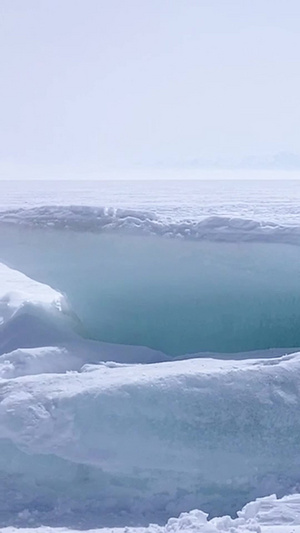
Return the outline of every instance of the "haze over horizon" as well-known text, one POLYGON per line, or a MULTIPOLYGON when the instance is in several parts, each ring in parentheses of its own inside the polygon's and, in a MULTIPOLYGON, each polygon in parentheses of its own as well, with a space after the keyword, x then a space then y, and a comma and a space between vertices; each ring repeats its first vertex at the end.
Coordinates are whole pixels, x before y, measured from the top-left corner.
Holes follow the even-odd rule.
POLYGON ((100 0, 50 0, 0 0, 0 50, 2 67, 0 137, 0 180, 25 179, 43 179, 164 178, 300 177, 299 123, 300 119, 299 99, 300 87, 299 61, 300 39, 298 28, 300 5, 296 0, 280 1, 254 0, 250 2, 211 0, 164 1, 112 0, 108 2, 100 0))

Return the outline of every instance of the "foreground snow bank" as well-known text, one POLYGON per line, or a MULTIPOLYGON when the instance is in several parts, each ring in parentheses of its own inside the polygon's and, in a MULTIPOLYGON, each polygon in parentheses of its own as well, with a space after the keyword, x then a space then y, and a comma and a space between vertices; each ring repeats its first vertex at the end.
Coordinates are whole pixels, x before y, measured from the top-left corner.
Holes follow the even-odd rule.
MULTIPOLYGON (((183 513, 177 518, 170 518, 165 526, 159 526, 154 524, 141 528, 131 527, 108 529, 110 528, 89 530, 89 533, 180 533, 188 532, 203 533, 300 533, 300 495, 296 494, 278 500, 275 495, 268 497, 259 499, 246 505, 238 514, 238 518, 233 519, 228 516, 208 520, 207 514, 197 510, 190 511, 189 513, 183 513)), ((24 528, 9 527, 1 529, 2 533, 78 533, 78 530, 72 530, 68 528, 52 528, 48 527, 30 528, 24 528)))
POLYGON ((79 372, 22 377, 0 381, 0 468, 4 498, 1 503, 3 524, 16 521, 25 509, 34 510, 36 520, 45 523, 99 524, 99 516, 116 525, 133 522, 161 521, 170 516, 197 506, 213 514, 233 513, 247 501, 274 491, 283 496, 299 484, 300 384, 300 353, 276 359, 245 361, 191 360, 145 365, 94 365, 85 367, 79 372))

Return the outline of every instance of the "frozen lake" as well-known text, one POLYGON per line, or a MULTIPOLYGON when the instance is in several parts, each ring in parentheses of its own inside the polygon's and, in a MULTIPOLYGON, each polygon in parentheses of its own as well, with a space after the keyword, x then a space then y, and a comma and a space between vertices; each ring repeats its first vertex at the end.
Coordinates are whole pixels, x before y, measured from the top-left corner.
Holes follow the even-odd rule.
MULTIPOLYGON (((300 182, 118 182, 0 182, 0 313, 0 525, 22 526, 117 527, 167 523, 168 518, 197 507, 215 515, 234 514, 247 502, 276 492, 279 497, 295 492, 299 486, 299 407, 300 345, 300 182)), ((285 501, 265 500, 237 521, 222 517, 210 522, 198 511, 162 526, 154 526, 155 532, 194 531, 273 531, 283 523, 298 526, 298 495, 285 501), (285 518, 277 521, 278 512, 285 518)))
POLYGON ((293 223, 299 223, 300 207, 300 180, 277 180, 253 181, 249 180, 183 181, 128 181, 124 180, 112 181, 42 181, 0 181, 0 211, 12 208, 28 208, 47 205, 75 205, 98 206, 132 209, 151 211, 162 217, 168 217, 173 220, 192 219, 198 219, 213 216, 243 217, 261 221, 275 222, 284 224, 293 223))

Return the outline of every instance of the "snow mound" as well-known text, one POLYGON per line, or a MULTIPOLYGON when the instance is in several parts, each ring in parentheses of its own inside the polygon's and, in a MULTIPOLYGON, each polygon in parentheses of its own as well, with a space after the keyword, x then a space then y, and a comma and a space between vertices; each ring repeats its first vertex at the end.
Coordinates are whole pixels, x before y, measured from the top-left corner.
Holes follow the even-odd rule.
POLYGON ((190 239, 232 242, 247 241, 280 242, 299 244, 300 240, 300 226, 293 224, 282 224, 266 222, 243 218, 219 216, 212 216, 199 220, 191 220, 173 221, 169 219, 159 219, 155 213, 135 210, 107 208, 103 207, 75 206, 46 206, 27 209, 23 208, 0 212, 0 223, 43 228, 67 229, 76 231, 103 232, 119 231, 128 233, 155 235, 190 239))

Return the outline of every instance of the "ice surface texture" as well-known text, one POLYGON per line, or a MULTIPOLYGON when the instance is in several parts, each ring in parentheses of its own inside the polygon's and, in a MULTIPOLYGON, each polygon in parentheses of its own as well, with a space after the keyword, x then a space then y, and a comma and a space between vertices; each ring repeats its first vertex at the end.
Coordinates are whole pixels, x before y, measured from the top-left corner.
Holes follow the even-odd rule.
MULTIPOLYGON (((202 351, 231 353, 251 350, 300 346, 300 284, 300 247, 280 243, 191 241, 187 239, 166 239, 153 235, 130 235, 117 231, 97 233, 67 230, 72 226, 71 210, 58 208, 57 216, 63 229, 52 230, 42 225, 54 220, 55 210, 45 210, 46 221, 39 209, 37 216, 37 227, 23 225, 24 219, 20 225, 4 225, 0 234, 0 259, 30 276, 57 289, 65 294, 81 322, 87 337, 107 342, 142 345, 176 356, 202 351)), ((98 224, 94 211, 79 208, 74 210, 75 228, 90 228, 90 217, 98 224)), ((244 233, 251 236, 251 227, 244 233)))
POLYGON ((4 224, 25 225, 25 226, 75 230, 93 232, 108 232, 117 231, 127 233, 154 235, 169 237, 186 238, 194 240, 222 241, 229 242, 246 241, 281 242, 300 244, 300 225, 289 223, 283 224, 236 217, 212 216, 196 220, 175 220, 159 217, 153 212, 126 209, 83 206, 46 206, 25 209, 21 208, 0 212, 0 222, 4 224))
POLYGON ((145 363, 156 362, 168 359, 165 354, 140 346, 111 345, 107 343, 90 341, 81 337, 82 327, 78 318, 63 295, 52 288, 29 278, 20 272, 9 268, 5 265, 0 263, 0 377, 16 377, 22 375, 55 372, 64 372, 68 370, 78 370, 86 363, 112 360, 116 362, 134 363, 138 362, 145 363))
MULTIPOLYGON (((262 226, 238 223, 238 233, 223 232, 232 242, 209 242, 205 239, 162 239, 151 230, 157 225, 170 228, 170 224, 132 213, 68 209, 47 209, 30 212, 12 212, 4 217, 0 239, 0 257, 11 266, 21 269, 26 275, 0 266, 0 524, 37 525, 44 524, 82 527, 161 523, 185 510, 199 508, 214 515, 233 513, 253 498, 275 492, 280 496, 299 488, 299 454, 300 353, 270 359, 259 353, 251 360, 226 360, 202 358, 179 361, 171 360, 159 350, 129 345, 132 341, 182 355, 201 346, 207 350, 232 351, 230 341, 239 349, 299 345, 299 247, 280 242, 261 243, 262 226), (87 339, 83 335, 129 343, 123 346, 87 339), (117 221, 116 230, 105 226, 109 217, 117 221), (246 338, 256 342, 256 346, 242 345, 240 341, 246 338), (95 223, 95 233, 91 232, 91 217, 95 223), (119 220, 125 220, 125 233, 119 220), (144 226, 151 229, 145 237, 144 226), (98 233, 104 222, 105 231, 98 233)), ((167 523, 166 531, 189 530, 218 532, 217 522, 207 523, 206 517, 199 511, 167 523)), ((222 530, 260 530, 255 511, 253 524, 222 519, 222 530)), ((297 234, 297 230, 271 226, 270 235, 297 234)), ((210 220, 209 226, 224 240, 219 221, 210 220)), ((185 235, 180 225, 172 235, 185 235)), ((197 223, 187 223, 188 233, 197 223)), ((159 235, 171 233, 159 230, 159 235)))
MULTIPOLYGON (((268 220, 282 224, 299 224, 300 206, 300 180, 259 180, 253 179, 253 172, 249 171, 248 180, 236 180, 189 180, 179 172, 176 180, 123 180, 89 181, 85 179, 81 181, 48 181, 43 179, 38 181, 0 182, 0 211, 28 207, 41 207, 45 205, 75 206, 111 206, 124 210, 155 212, 161 218, 179 221, 185 219, 199 220, 212 216, 252 219, 259 221, 268 220)), ((219 178, 224 177, 221 172, 219 178)))
MULTIPOLYGON (((155 524, 151 524, 147 527, 129 527, 114 529, 107 528, 88 530, 92 533, 181 533, 185 532, 204 533, 300 533, 300 516, 299 512, 300 500, 299 494, 277 499, 274 495, 265 498, 259 499, 246 505, 238 514, 238 518, 233 519, 228 516, 226 516, 209 520, 206 513, 199 510, 193 510, 188 513, 183 513, 177 518, 170 518, 165 526, 159 526, 155 524)), ((78 531, 67 528, 56 528, 44 527, 23 529, 23 528, 8 527, 2 529, 3 533, 74 533, 78 531)), ((30 516, 29 511, 26 515, 30 516)))
MULTIPOLYGON (((101 357, 101 345, 82 340, 77 344, 72 321, 64 322, 66 316, 71 316, 69 308, 58 305, 62 297, 54 290, 40 285, 20 274, 2 267, 2 273, 10 283, 3 282, 1 305, 4 327, 29 304, 50 314, 61 313, 66 334, 63 342, 58 346, 24 349, 22 336, 27 337, 22 328, 18 337, 19 350, 1 357, 4 371, 0 380, 0 460, 1 482, 0 507, 2 524, 26 522, 26 508, 37 523, 98 525, 108 523, 117 525, 164 520, 185 510, 197 507, 213 514, 232 513, 254 497, 276 492, 282 495, 294 489, 299 484, 300 384, 300 353, 275 359, 224 361, 213 359, 194 359, 186 361, 172 361, 146 365, 90 364, 98 350, 98 361, 101 357), (7 290, 14 278, 16 288, 14 299, 7 290), (7 302, 12 302, 12 309, 6 310, 7 302), (74 360, 70 356, 75 345, 74 360)), ((41 332, 36 328, 37 342, 41 344, 41 332)), ((15 335, 19 325, 14 322, 15 335)))
POLYGON ((98 523, 111 517, 119 525, 135 517, 136 522, 162 520, 183 510, 198 507, 214 514, 233 512, 249 499, 275 491, 282 495, 294 489, 299 482, 299 394, 300 354, 279 359, 239 362, 208 360, 194 360, 147 365, 112 367, 102 365, 87 372, 23 377, 0 381, 1 477, 4 497, 1 501, 3 521, 14 520, 23 509, 35 510, 37 520, 78 523, 78 519, 98 523))

